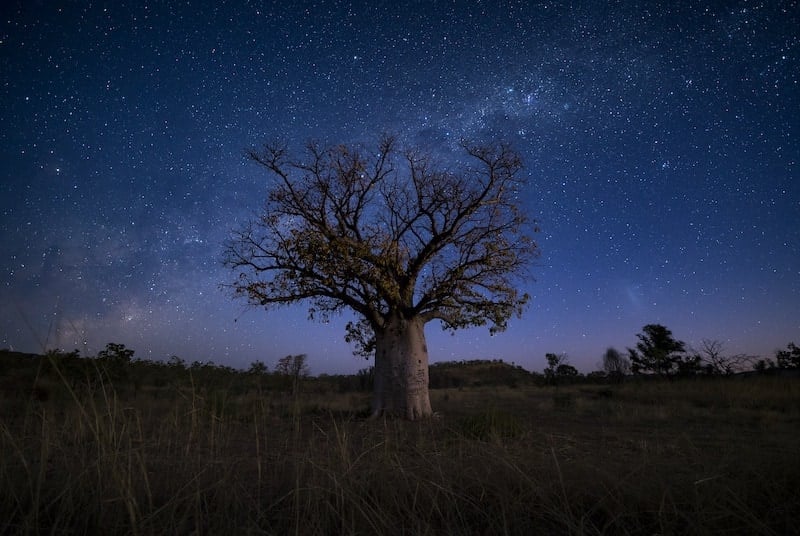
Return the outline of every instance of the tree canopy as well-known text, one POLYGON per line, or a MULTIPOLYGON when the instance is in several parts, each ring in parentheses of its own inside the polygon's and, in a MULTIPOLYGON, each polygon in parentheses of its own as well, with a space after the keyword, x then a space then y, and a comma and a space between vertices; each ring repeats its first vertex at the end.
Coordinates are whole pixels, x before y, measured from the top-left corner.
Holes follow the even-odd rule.
POLYGON ((518 208, 520 157, 506 144, 481 145, 461 143, 470 162, 453 172, 439 165, 432 156, 419 149, 402 149, 395 138, 384 136, 373 151, 342 145, 326 147, 310 142, 302 159, 292 159, 284 144, 272 144, 247 152, 250 158, 274 174, 262 215, 236 231, 226 245, 225 262, 238 275, 230 285, 235 295, 247 299, 252 305, 271 306, 309 300, 309 316, 327 319, 330 314, 350 307, 362 320, 348 325, 348 339, 371 353, 371 330, 382 327, 391 311, 402 310, 405 316, 441 320, 447 330, 489 324, 492 330, 503 330, 510 315, 519 314, 529 297, 515 284, 539 250, 532 238, 536 223, 518 208))
POLYGON ((635 349, 628 348, 631 365, 631 369, 634 374, 645 373, 653 373, 664 376, 669 376, 677 374, 691 374, 697 372, 699 360, 698 356, 688 356, 685 343, 674 338, 671 331, 661 324, 649 324, 642 327, 642 332, 636 336, 639 340, 635 349))

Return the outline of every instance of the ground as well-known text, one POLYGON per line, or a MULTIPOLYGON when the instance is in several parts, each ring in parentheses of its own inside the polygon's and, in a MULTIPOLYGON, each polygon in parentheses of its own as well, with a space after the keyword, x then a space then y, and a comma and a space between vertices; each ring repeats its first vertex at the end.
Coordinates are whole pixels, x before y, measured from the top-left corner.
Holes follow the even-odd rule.
MULTIPOLYGON (((475 386, 431 390, 431 402, 438 416, 413 423, 402 419, 369 420, 369 391, 335 392, 316 381, 305 383, 295 397, 278 383, 203 381, 199 370, 193 382, 182 382, 177 375, 156 385, 131 379, 93 382, 90 388, 65 384, 50 374, 33 390, 3 391, 0 420, 0 533, 87 532, 102 526, 107 533, 221 533, 225 532, 333 534, 484 534, 488 533, 661 534, 709 533, 796 534, 796 515, 800 510, 800 439, 795 431, 800 414, 800 381, 788 378, 709 379, 666 382, 629 382, 622 385, 523 386, 475 386)), ((0 369, 6 382, 16 372, 0 369)))

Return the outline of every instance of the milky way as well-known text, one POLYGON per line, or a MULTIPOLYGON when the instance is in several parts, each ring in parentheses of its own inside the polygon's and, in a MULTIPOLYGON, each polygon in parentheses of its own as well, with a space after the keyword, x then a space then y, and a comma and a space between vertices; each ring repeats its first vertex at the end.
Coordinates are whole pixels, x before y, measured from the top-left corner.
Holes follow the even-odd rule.
POLYGON ((243 156, 247 148, 280 138, 295 148, 312 138, 326 143, 369 143, 388 131, 449 161, 461 139, 510 141, 523 157, 528 188, 520 193, 520 205, 541 223, 541 258, 528 289, 534 300, 522 319, 512 321, 507 332, 491 337, 485 328, 444 335, 434 323, 427 327, 431 360, 499 358, 541 371, 545 352, 566 353, 579 370, 594 370, 608 345, 623 350, 646 323, 662 323, 692 346, 707 338, 723 341, 727 352, 772 356, 774 350, 800 338, 800 113, 799 10, 796 2, 637 3, 431 2, 320 2, 308 3, 163 2, 150 5, 38 5, 29 2, 3 7, 0 52, 2 69, 0 225, 0 346, 27 352, 57 347, 94 354, 110 341, 124 343, 142 357, 161 359, 171 356, 243 367, 258 358, 270 364, 287 354, 307 353, 314 373, 352 371, 364 366, 343 340, 347 313, 327 324, 308 322, 303 305, 275 311, 247 310, 219 288, 232 276, 220 265, 222 243, 232 228, 259 211, 269 178, 243 156))

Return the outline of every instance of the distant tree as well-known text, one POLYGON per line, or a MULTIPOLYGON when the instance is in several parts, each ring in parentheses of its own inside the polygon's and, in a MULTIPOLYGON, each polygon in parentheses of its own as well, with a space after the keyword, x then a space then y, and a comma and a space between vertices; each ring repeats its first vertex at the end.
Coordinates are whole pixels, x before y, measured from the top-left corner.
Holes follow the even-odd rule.
POLYGON ((708 374, 718 374, 729 375, 733 372, 724 358, 722 353, 723 345, 721 341, 715 340, 703 339, 701 342, 701 347, 697 355, 701 356, 701 366, 704 372, 708 374))
POLYGON ((695 356, 687 357, 685 343, 674 339, 671 331, 662 325, 658 324, 649 324, 644 326, 641 333, 637 335, 639 342, 634 349, 628 348, 629 357, 631 364, 631 369, 634 374, 654 373, 663 376, 671 376, 679 374, 689 374, 697 370, 697 363, 695 356))
POLYGON ((62 349, 51 349, 46 351, 45 356, 49 358, 57 360, 62 359, 75 359, 80 357, 80 349, 75 349, 69 352, 62 349))
POLYGON ((753 370, 754 370, 760 373, 766 372, 767 370, 776 368, 777 365, 774 360, 761 358, 756 361, 753 365, 753 370))
POLYGON ((630 372, 631 365, 629 360, 613 347, 609 347, 604 354, 602 364, 603 370, 611 381, 618 382, 622 381, 623 377, 630 372))
POLYGON ((544 370, 546 382, 550 384, 557 384, 559 380, 577 376, 578 372, 577 369, 568 363, 568 358, 567 354, 563 354, 547 353, 545 356, 548 365, 544 370))
POLYGON ((489 324, 492 332, 505 329, 509 317, 520 314, 529 298, 518 285, 539 249, 531 237, 536 227, 519 205, 521 159, 505 144, 477 145, 462 143, 466 163, 448 168, 437 165, 434 158, 417 149, 402 150, 394 138, 384 136, 373 151, 344 146, 324 147, 310 143, 304 159, 293 159, 282 144, 267 145, 262 151, 249 151, 250 158, 268 170, 276 180, 269 186, 264 213, 235 232, 227 243, 224 261, 236 274, 230 286, 234 295, 257 307, 271 307, 309 300, 309 316, 324 319, 346 308, 355 312, 358 320, 348 323, 346 340, 356 344, 363 356, 375 355, 373 414, 396 413, 411 419, 430 416, 428 355, 423 326, 436 319, 450 330, 489 324))
POLYGON ((785 350, 780 350, 776 352, 776 358, 777 366, 781 368, 800 368, 800 347, 796 346, 793 342, 790 342, 785 350))
POLYGON ((268 368, 266 364, 259 360, 256 360, 250 364, 249 369, 248 367, 247 373, 251 375, 263 375, 268 372, 268 368))
POLYGON ((124 344, 114 343, 108 343, 105 349, 100 351, 97 356, 97 361, 102 364, 102 367, 107 375, 108 379, 114 382, 121 382, 129 379, 130 373, 130 368, 133 356, 135 352, 131 349, 126 348, 124 344))
POLYGON ((549 384, 554 382, 556 370, 558 366, 566 356, 553 353, 546 353, 545 357, 547 365, 543 370, 545 377, 548 381, 549 384))
POLYGON ((246 373, 253 378, 252 379, 260 394, 262 392, 268 369, 267 365, 260 360, 256 360, 251 363, 246 373))
POLYGON ((579 375, 578 370, 573 366, 569 364, 561 364, 556 367, 555 376, 562 378, 566 378, 575 377, 579 375))
POLYGON ((167 362, 167 366, 177 369, 186 369, 186 361, 176 355, 171 355, 167 362))
POLYGON ((696 354, 686 353, 686 354, 679 356, 675 363, 676 363, 676 369, 675 374, 679 376, 691 376, 702 372, 701 365, 701 356, 696 354))
POLYGON ((288 355, 278 361, 275 367, 275 374, 286 377, 290 382, 292 387, 292 391, 296 393, 299 387, 300 381, 306 378, 310 375, 310 369, 307 363, 307 354, 299 354, 297 355, 288 355))
POLYGON ((97 356, 98 359, 119 363, 130 363, 135 352, 134 350, 126 348, 125 344, 113 343, 108 343, 105 349, 100 351, 97 356))
POLYGON ((700 349, 693 351, 698 360, 698 365, 701 371, 707 374, 716 375, 730 375, 753 367, 756 360, 754 356, 743 354, 728 355, 724 353, 724 343, 718 340, 702 339, 700 349))
POLYGON ((296 378, 304 378, 310 375, 310 369, 307 363, 307 354, 299 354, 297 355, 288 355, 278 361, 275 367, 275 373, 296 378))

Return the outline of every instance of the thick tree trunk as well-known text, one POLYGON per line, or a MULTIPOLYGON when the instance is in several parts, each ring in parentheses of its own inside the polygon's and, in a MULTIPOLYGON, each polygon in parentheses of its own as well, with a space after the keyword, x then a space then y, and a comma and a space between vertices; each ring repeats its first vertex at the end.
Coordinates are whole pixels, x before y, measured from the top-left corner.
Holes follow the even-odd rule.
POLYGON ((374 393, 372 408, 374 417, 384 414, 400 415, 412 420, 432 416, 428 387, 429 381, 428 356, 424 332, 424 324, 420 318, 405 319, 395 314, 390 319, 385 327, 375 334, 376 341, 374 393))

